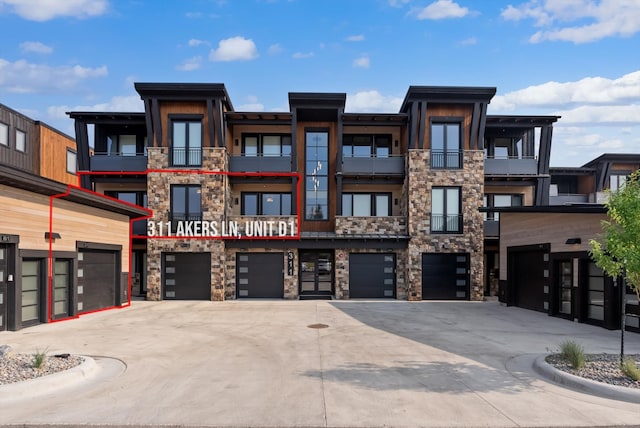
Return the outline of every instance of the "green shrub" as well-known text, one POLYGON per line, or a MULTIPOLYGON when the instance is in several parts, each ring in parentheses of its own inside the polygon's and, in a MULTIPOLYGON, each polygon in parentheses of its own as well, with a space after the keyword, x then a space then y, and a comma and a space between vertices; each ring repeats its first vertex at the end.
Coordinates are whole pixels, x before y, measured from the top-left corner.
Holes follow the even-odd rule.
POLYGON ((640 381, 640 369, 632 358, 626 358, 621 365, 621 369, 624 374, 630 378, 636 381, 640 381))
POLYGON ((36 351, 33 355, 33 359, 32 366, 37 369, 41 369, 45 363, 47 350, 42 351, 36 350, 36 351))
POLYGON ((560 348, 561 352, 560 353, 561 357, 565 360, 575 369, 579 369, 583 367, 586 362, 586 358, 583 347, 574 341, 568 340, 561 343, 560 348))

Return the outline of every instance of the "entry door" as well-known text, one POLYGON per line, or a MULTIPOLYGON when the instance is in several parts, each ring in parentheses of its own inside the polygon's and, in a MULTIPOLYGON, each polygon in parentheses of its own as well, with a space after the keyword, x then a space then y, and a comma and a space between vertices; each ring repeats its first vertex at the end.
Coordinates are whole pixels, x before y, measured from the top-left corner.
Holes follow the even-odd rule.
POLYGON ((42 263, 42 259, 23 259, 22 266, 22 274, 21 278, 22 282, 21 299, 21 325, 24 327, 36 324, 40 322, 41 305, 42 263))
POLYGON ((52 316, 54 319, 63 318, 70 316, 71 303, 70 299, 71 295, 70 291, 72 282, 72 262, 69 260, 56 260, 54 265, 53 295, 51 300, 52 308, 52 316))
POLYGON ((6 330, 7 326, 7 297, 8 267, 9 249, 7 245, 0 245, 0 331, 6 330))
POLYGON ((571 319, 573 316, 573 263, 572 259, 568 259, 564 260, 560 260, 556 262, 556 271, 558 311, 558 315, 571 319))
POLYGON ((586 302, 586 316, 587 322, 598 325, 603 325, 605 318, 605 274, 603 270, 597 266, 594 262, 590 261, 588 267, 588 276, 586 302))
POLYGON ((300 294, 322 294, 331 295, 333 291, 333 271, 334 261, 333 252, 327 251, 305 251, 300 253, 300 294))

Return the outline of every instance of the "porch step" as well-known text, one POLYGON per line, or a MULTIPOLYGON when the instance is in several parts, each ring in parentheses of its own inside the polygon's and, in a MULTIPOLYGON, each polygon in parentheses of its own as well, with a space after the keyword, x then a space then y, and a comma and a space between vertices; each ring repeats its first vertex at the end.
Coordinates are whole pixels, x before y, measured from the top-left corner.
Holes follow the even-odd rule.
POLYGON ((299 300, 332 300, 332 296, 330 295, 319 295, 310 294, 306 295, 301 295, 299 296, 299 300))

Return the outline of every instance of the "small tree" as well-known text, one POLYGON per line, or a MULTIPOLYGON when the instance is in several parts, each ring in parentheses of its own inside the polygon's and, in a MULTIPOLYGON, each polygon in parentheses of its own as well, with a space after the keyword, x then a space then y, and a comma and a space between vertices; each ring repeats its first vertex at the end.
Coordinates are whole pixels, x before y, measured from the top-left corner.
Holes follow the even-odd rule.
MULTIPOLYGON (((640 170, 631 174, 624 185, 617 190, 609 193, 609 199, 605 204, 609 219, 601 222, 604 233, 599 240, 594 239, 590 240, 590 254, 597 266, 601 268, 610 276, 615 278, 624 276, 628 285, 636 294, 640 301, 640 170)), ((623 359, 624 349, 624 309, 623 312, 621 355, 623 359)), ((623 309, 625 305, 624 299, 625 293, 624 288, 622 292, 623 300, 621 304, 623 309)))

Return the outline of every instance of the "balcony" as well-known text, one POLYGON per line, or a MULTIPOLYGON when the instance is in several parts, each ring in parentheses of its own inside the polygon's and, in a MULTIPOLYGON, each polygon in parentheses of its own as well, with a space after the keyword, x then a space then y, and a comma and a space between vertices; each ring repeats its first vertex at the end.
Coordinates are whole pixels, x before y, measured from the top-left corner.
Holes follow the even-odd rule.
POLYGON ((342 171, 344 175, 397 175, 402 176, 405 172, 405 160, 404 155, 391 156, 387 157, 344 157, 342 160, 342 171))
POLYGON ((527 175, 532 175, 534 176, 538 174, 538 165, 537 160, 534 156, 529 158, 485 158, 485 175, 503 175, 507 176, 512 175, 518 176, 527 175))
POLYGON ((90 171, 95 172, 142 172, 146 170, 148 160, 147 155, 142 153, 133 155, 114 155, 103 153, 95 153, 90 159, 90 171))
POLYGON ((549 201, 549 205, 563 205, 580 204, 592 202, 589 194, 559 194, 555 195, 551 195, 549 201))
POLYGON ((458 214, 445 215, 439 214, 431 214, 430 218, 431 220, 431 233, 435 234, 436 233, 461 234, 463 231, 463 216, 458 214))
POLYGON ((229 171, 234 172, 292 172, 291 161, 291 156, 255 156, 231 155, 229 158, 229 171))

